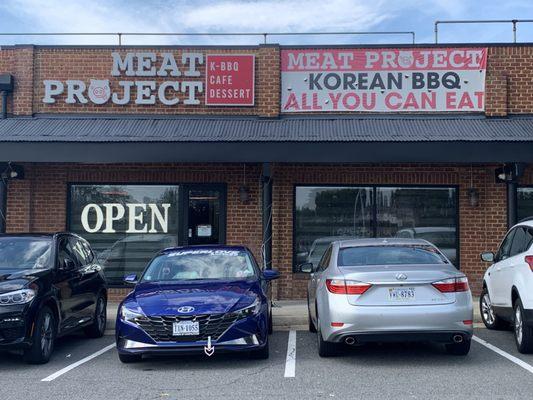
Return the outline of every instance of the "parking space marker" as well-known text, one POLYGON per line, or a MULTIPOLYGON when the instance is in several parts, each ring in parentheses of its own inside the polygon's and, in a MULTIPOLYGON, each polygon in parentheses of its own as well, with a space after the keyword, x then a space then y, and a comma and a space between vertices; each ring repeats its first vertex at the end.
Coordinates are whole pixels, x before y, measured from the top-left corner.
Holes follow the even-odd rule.
POLYGON ((290 330, 288 337, 288 343, 284 378, 291 378, 295 377, 296 357, 296 330, 290 330))
POLYGON ((43 382, 50 382, 72 370, 85 363, 101 355, 115 347, 117 345, 114 343, 109 345, 102 349, 82 359, 68 366, 41 380, 43 382))
POLYGON ((472 339, 477 342, 500 355, 505 358, 521 367, 527 370, 528 372, 533 373, 533 366, 510 354, 489 343, 482 339, 476 336, 473 336, 472 339))

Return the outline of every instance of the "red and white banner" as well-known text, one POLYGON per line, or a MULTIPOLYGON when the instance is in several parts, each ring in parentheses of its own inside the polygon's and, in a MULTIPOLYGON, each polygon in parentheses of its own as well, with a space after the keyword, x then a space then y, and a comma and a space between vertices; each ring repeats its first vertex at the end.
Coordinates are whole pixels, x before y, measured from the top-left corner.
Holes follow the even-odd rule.
POLYGON ((206 57, 206 92, 205 105, 236 106, 254 106, 254 73, 255 59, 254 55, 244 55, 222 54, 218 55, 208 54, 206 57))
POLYGON ((475 112, 483 111, 485 106, 485 81, 487 58, 487 48, 403 48, 401 49, 316 49, 282 50, 282 98, 281 111, 285 113, 316 112, 475 112))

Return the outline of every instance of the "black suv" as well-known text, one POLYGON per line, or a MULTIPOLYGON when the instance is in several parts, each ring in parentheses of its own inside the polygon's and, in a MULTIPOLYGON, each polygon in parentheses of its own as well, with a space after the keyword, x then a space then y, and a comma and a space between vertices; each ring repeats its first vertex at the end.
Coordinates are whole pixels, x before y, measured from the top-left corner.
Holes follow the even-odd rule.
POLYGON ((79 236, 67 233, 55 234, 24 234, 0 235, 0 350, 22 350, 26 361, 30 363, 46 363, 50 358, 56 338, 82 328, 89 337, 101 337, 104 333, 106 324, 107 286, 104 275, 88 242, 79 236))

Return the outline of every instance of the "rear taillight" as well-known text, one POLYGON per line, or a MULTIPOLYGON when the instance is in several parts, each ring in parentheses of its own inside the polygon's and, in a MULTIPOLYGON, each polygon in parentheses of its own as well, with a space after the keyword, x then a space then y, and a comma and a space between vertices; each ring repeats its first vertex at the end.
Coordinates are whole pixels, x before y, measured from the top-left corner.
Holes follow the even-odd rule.
POLYGON ((436 282, 435 281, 432 285, 441 292, 444 293, 460 292, 464 292, 469 290, 468 280, 465 276, 460 278, 452 278, 436 282))
POLYGON ((360 295, 366 292, 372 285, 355 281, 344 280, 340 279, 327 279, 326 284, 328 291, 334 294, 360 295))
POLYGON ((525 259, 525 261, 529 266, 532 272, 533 272, 533 256, 526 256, 525 259))

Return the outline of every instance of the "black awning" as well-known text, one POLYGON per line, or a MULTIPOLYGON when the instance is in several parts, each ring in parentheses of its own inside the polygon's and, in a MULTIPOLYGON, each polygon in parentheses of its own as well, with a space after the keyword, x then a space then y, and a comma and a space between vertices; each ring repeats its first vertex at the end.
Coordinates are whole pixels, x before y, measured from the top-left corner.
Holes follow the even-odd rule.
POLYGON ((422 116, 366 117, 295 117, 275 119, 244 117, 201 118, 195 117, 77 116, 40 116, 29 118, 11 118, 0 120, 0 161, 68 162, 280 162, 533 162, 533 117, 486 118, 481 116, 448 116, 442 117, 422 116))

